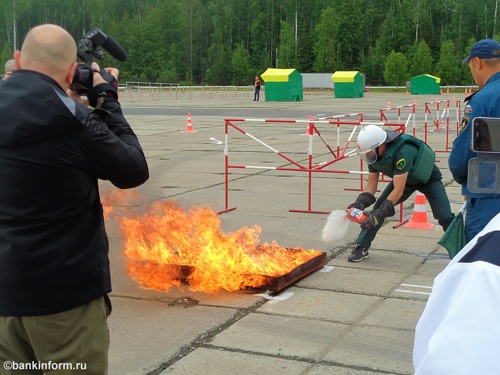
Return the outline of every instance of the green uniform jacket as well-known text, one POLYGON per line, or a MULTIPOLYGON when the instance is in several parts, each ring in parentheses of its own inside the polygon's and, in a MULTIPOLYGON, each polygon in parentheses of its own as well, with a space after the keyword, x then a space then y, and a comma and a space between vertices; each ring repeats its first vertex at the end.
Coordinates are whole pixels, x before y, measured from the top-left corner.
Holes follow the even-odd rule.
POLYGON ((408 172, 408 176, 407 185, 414 185, 420 183, 426 183, 429 179, 434 168, 435 158, 435 154, 429 146, 424 142, 412 136, 406 134, 402 134, 394 140, 386 144, 386 150, 384 156, 379 160, 368 166, 369 172, 379 172, 387 176, 392 178, 396 175, 400 175, 408 172))

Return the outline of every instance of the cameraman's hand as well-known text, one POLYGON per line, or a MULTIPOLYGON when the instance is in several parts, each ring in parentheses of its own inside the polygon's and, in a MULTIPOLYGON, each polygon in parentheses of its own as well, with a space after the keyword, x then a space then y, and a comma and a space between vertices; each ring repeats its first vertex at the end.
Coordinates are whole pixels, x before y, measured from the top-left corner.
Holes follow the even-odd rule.
MULTIPOLYGON (((105 83, 110 83, 103 78, 101 74, 101 70, 99 66, 96 62, 92 62, 91 67, 96 70, 95 71, 93 75, 93 87, 97 86, 98 84, 105 83)), ((118 80, 119 72, 119 70, 115 68, 109 67, 104 69, 105 71, 113 76, 115 80, 118 80)))
POLYGON ((77 93, 77 92, 72 90, 68 88, 66 91, 67 95, 72 99, 75 101, 84 105, 87 106, 89 105, 89 102, 87 98, 86 97, 84 98, 77 93))
POLYGON ((2 80, 6 80, 11 76, 12 72, 10 71, 7 72, 6 71, 2 79, 2 80))
POLYGON ((90 106, 96 108, 100 108, 103 102, 103 98, 112 98, 118 101, 118 83, 117 79, 119 71, 115 68, 107 68, 104 70, 100 70, 99 65, 94 62, 91 64, 91 68, 94 69, 93 78, 93 85, 92 89, 88 91, 87 96, 88 97, 90 106))

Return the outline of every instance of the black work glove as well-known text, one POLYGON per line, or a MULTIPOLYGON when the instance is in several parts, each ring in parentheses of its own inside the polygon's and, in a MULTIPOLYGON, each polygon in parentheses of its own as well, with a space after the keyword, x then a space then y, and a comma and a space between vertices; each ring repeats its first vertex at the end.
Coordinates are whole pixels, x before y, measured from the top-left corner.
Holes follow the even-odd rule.
POLYGON ((99 98, 109 97, 117 100, 118 98, 117 90, 109 83, 101 83, 88 91, 87 96, 89 103, 92 107, 96 107, 97 102, 99 98))
POLYGON ((348 206, 346 210, 349 210, 350 208, 354 208, 358 209, 363 210, 367 207, 371 206, 374 202, 375 203, 376 199, 374 195, 368 192, 364 192, 360 194, 359 195, 354 203, 352 203, 348 206))
POLYGON ((365 220, 360 223, 360 227, 363 229, 370 229, 374 227, 383 222, 385 218, 393 216, 395 213, 395 209, 393 203, 389 200, 385 200, 380 206, 379 208, 374 210, 370 213, 369 211, 364 213, 370 216, 365 220))
POLYGON ((97 102, 99 98, 109 97, 118 100, 118 83, 114 76, 104 70, 103 69, 100 73, 103 78, 108 82, 106 83, 101 83, 92 88, 88 91, 87 96, 89 103, 92 107, 96 107, 97 102))

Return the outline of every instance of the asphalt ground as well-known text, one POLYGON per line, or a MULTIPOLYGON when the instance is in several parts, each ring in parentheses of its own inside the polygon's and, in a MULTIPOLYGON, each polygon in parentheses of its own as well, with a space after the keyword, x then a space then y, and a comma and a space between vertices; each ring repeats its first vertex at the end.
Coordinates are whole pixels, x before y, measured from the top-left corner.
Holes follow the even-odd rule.
MULTIPOLYGON (((310 174, 281 168, 294 167, 290 160, 308 166, 310 152, 314 165, 331 161, 338 145, 341 151, 355 128, 350 124, 315 124, 323 137, 305 135, 309 116, 334 116, 361 113, 365 122, 378 122, 381 108, 401 106, 399 118, 396 110, 387 111, 388 122, 409 122, 407 130, 424 139, 425 102, 429 107, 427 141, 437 151, 437 159, 454 212, 458 212, 463 202, 458 185, 452 181, 447 162, 447 143, 453 139, 460 101, 464 95, 421 95, 366 93, 364 98, 348 99, 335 98, 332 92, 305 93, 303 102, 266 102, 264 91, 259 102, 252 101, 254 92, 229 92, 220 91, 182 93, 143 91, 122 92, 120 98, 124 113, 141 141, 150 167, 150 180, 136 190, 138 197, 114 201, 107 225, 110 245, 113 291, 111 295, 113 311, 109 319, 110 334, 109 375, 192 374, 218 375, 307 374, 411 374, 414 330, 432 287, 433 279, 449 262, 446 250, 436 244, 443 232, 437 224, 431 230, 411 229, 400 226, 400 218, 410 219, 413 211, 414 195, 380 231, 370 250, 370 258, 358 263, 348 263, 347 256, 360 227, 352 222, 344 240, 336 243, 324 243, 320 236, 328 215, 315 213, 343 209, 356 198, 362 183, 361 167, 357 156, 342 159, 328 166, 336 172, 310 174), (221 229, 225 234, 256 225, 261 226, 260 243, 276 241, 281 247, 315 249, 327 253, 326 266, 293 283, 278 293, 254 289, 210 293, 194 292, 185 284, 165 292, 141 288, 125 271, 124 237, 115 219, 150 210, 154 202, 173 201, 185 210, 195 207, 207 207, 217 212, 235 208, 219 215, 221 229), (233 123, 241 130, 229 126, 227 151, 229 164, 255 168, 229 168, 227 189, 225 184, 224 143, 226 118, 247 119, 233 123), (445 115, 438 129, 434 122, 440 117, 448 99, 450 104, 448 136, 445 115), (185 132, 189 112, 194 132, 185 132), (262 119, 300 120, 285 122, 263 122, 262 119), (417 112, 411 116, 411 105, 417 103, 417 112), (438 113, 436 99, 441 105, 438 113)), ((116 189, 102 182, 102 197, 113 195, 116 189)), ((427 203, 429 222, 436 223, 431 214, 427 203)), ((345 151, 353 150, 354 139, 345 151)))

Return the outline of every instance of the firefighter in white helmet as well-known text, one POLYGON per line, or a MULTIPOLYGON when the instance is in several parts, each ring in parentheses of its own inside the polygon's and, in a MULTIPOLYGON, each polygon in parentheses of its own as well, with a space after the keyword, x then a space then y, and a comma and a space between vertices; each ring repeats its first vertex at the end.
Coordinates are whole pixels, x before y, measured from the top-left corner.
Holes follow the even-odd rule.
POLYGON ((431 148, 424 142, 410 135, 384 130, 376 125, 366 125, 360 132, 357 139, 357 148, 359 156, 368 164, 368 180, 363 192, 357 198, 355 202, 349 205, 347 209, 354 207, 363 210, 375 203, 372 211, 366 213, 368 218, 360 223, 362 230, 351 253, 348 257, 348 261, 355 262, 360 261, 369 257, 368 249, 385 219, 394 215, 396 205, 403 202, 417 190, 424 194, 429 202, 434 217, 445 231, 454 217, 442 180, 442 175, 435 162, 435 155, 431 148), (391 180, 377 200, 374 195, 377 190, 380 173, 393 179, 391 180))

